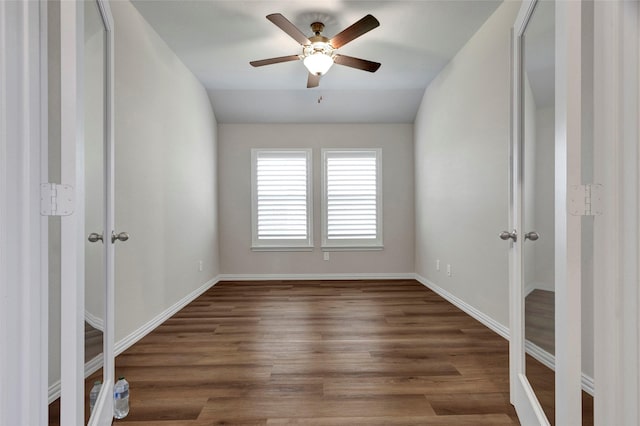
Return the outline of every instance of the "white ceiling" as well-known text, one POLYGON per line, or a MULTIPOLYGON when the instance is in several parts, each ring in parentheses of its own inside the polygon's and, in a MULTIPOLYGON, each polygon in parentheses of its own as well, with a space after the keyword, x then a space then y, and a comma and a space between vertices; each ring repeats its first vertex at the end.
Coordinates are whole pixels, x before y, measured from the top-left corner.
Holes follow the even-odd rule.
POLYGON ((303 1, 133 0, 133 4, 207 89, 218 123, 303 122, 329 123, 342 122, 413 122, 425 89, 429 83, 496 9, 501 1, 479 0, 433 0, 411 1, 395 0, 379 1, 343 0, 303 1), (319 88, 306 89, 307 72, 300 60, 255 68, 249 65, 249 61, 301 53, 300 45, 264 17, 275 12, 281 13, 307 35, 311 35, 310 24, 318 20, 325 24, 324 36, 331 37, 369 13, 380 21, 380 26, 341 48, 339 53, 383 63, 375 74, 335 64, 322 79, 319 88))

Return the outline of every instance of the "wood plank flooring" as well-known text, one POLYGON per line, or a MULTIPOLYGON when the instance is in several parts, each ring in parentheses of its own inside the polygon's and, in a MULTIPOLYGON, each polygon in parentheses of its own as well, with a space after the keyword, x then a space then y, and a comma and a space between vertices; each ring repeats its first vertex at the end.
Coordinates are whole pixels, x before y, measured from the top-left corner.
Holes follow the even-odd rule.
MULTIPOLYGON (((272 425, 482 425, 518 424, 515 412, 509 402, 508 365, 508 342, 414 280, 362 281, 243 282, 223 282, 219 283, 115 359, 116 374, 126 376, 131 386, 130 415, 114 424, 137 426, 272 425)), ((56 424, 57 406, 52 403, 50 425, 56 424)), ((90 383, 102 374, 98 372, 86 380, 90 383)))
POLYGON ((555 293, 551 291, 536 289, 525 297, 525 334, 526 338, 550 354, 555 354, 555 293))

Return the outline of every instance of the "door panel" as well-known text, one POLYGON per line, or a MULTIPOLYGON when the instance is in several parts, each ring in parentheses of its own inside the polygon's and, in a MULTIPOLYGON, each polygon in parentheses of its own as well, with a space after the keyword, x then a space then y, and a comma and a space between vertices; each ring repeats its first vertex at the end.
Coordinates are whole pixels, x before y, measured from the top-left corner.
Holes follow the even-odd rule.
POLYGON ((62 278, 61 301, 62 348, 61 359, 61 424, 83 424, 89 416, 84 409, 89 390, 84 388, 84 376, 103 366, 103 385, 89 423, 93 425, 111 425, 113 416, 113 274, 113 246, 110 236, 113 229, 113 39, 111 15, 107 1, 60 2, 61 33, 61 91, 62 95, 61 116, 61 174, 62 182, 73 186, 75 194, 75 208, 73 214, 61 220, 61 264, 62 278))
POLYGON ((521 159, 522 191, 522 286, 523 290, 525 351, 528 355, 525 364, 525 373, 550 423, 554 424, 554 383, 537 380, 536 372, 554 368, 555 340, 555 243, 554 220, 555 120, 555 5, 550 0, 537 3, 530 17, 522 38, 522 81, 521 139, 522 155, 521 159))
POLYGON ((580 332, 571 334, 569 330, 580 330, 580 232, 580 218, 568 214, 567 203, 571 186, 580 183, 580 48, 580 2, 558 2, 530 0, 523 3, 514 27, 513 40, 513 93, 510 207, 511 227, 500 236, 510 240, 510 367, 511 399, 523 425, 558 424, 580 424, 580 375, 575 373, 580 371, 580 332), (539 383, 525 360, 533 361, 529 354, 556 372, 555 383, 539 383))

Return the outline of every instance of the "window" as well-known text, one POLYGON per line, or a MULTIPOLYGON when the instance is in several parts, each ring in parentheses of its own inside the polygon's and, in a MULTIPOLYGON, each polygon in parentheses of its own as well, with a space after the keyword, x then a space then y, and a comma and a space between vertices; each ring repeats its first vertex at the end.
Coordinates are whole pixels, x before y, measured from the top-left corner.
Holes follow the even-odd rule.
POLYGON ((311 175, 311 150, 268 150, 252 149, 252 250, 311 250, 313 246, 311 219, 312 206, 311 175))
POLYGON ((343 150, 331 150, 322 150, 323 164, 323 248, 336 249, 382 249, 382 202, 381 179, 381 149, 343 150))

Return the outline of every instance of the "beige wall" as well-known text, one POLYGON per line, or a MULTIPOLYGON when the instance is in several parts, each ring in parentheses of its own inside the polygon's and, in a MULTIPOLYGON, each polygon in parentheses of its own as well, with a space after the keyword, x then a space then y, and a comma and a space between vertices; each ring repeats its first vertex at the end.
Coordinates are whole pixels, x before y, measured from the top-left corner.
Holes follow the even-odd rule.
POLYGON ((520 6, 520 2, 504 2, 428 87, 415 122, 416 242, 415 272, 507 327, 509 307, 507 243, 498 239, 497 234, 508 226, 509 131, 510 31, 520 6), (447 277, 445 264, 451 264, 452 276, 447 277), (440 271, 436 271, 437 258, 443 266, 440 271))
POLYGON ((205 89, 162 40, 129 2, 111 2, 115 23, 115 61, 116 229, 130 233, 131 239, 125 243, 118 243, 116 251, 116 342, 132 333, 187 295, 219 274, 218 254, 216 171, 216 121, 205 89), (199 271, 199 261, 203 261, 203 271, 199 271))
POLYGON ((414 272, 413 134, 412 126, 408 124, 320 124, 219 124, 219 208, 221 273, 226 274, 238 274, 246 276, 269 274, 273 275, 294 274, 316 275, 321 274, 401 274, 414 272), (324 261, 320 245, 321 148, 382 148, 383 182, 384 251, 330 252, 330 261, 324 261), (251 193, 250 148, 313 148, 314 241, 315 249, 311 252, 251 252, 251 193))

